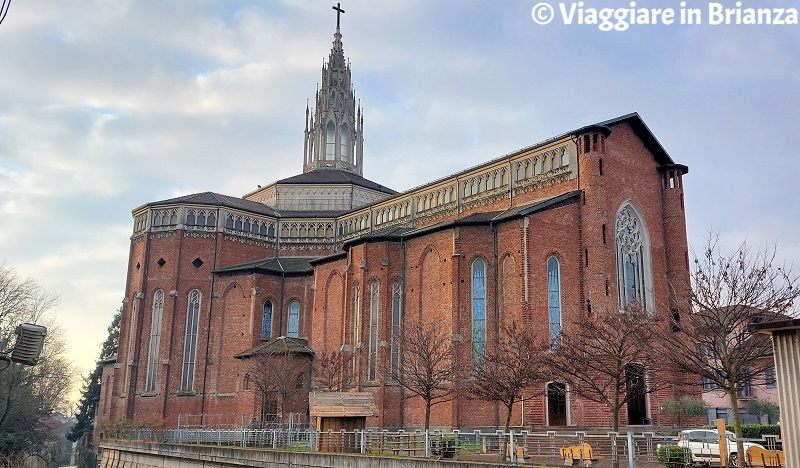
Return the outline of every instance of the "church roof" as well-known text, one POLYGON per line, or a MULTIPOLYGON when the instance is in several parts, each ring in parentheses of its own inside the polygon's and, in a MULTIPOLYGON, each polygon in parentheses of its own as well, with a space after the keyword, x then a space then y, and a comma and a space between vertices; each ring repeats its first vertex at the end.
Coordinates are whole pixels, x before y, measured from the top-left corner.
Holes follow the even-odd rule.
MULTIPOLYGON (((343 245, 344 251, 350 246, 367 241, 382 240, 401 240, 418 236, 432 232, 457 226, 474 225, 482 225, 500 222, 541 211, 557 205, 581 194, 579 189, 550 198, 511 208, 507 210, 479 212, 451 221, 436 223, 418 228, 394 227, 376 231, 367 235, 345 241, 343 245)), ((312 261, 314 265, 337 259, 339 255, 333 255, 328 257, 318 258, 312 261)))
POLYGON ((311 417, 353 417, 378 416, 378 411, 374 399, 374 395, 370 392, 327 392, 315 391, 309 393, 309 404, 311 417))
POLYGON ((313 271, 313 268, 309 262, 313 258, 301 257, 272 257, 251 262, 221 268, 214 270, 214 273, 230 273, 249 272, 272 273, 309 273, 313 271))
POLYGON ((308 346, 308 340, 304 339, 287 337, 281 336, 270 340, 235 355, 233 357, 239 359, 244 359, 260 355, 307 355, 312 356, 316 353, 308 346))
POLYGON ((355 173, 339 170, 315 170, 277 181, 275 184, 335 184, 348 183, 389 194, 397 194, 398 192, 389 188, 364 178, 355 173))
POLYGON ((272 216, 278 216, 278 213, 272 208, 264 204, 240 198, 220 194, 212 192, 203 192, 183 196, 170 199, 147 203, 133 210, 135 212, 146 206, 152 207, 176 204, 178 203, 217 206, 221 206, 249 211, 255 213, 272 216))

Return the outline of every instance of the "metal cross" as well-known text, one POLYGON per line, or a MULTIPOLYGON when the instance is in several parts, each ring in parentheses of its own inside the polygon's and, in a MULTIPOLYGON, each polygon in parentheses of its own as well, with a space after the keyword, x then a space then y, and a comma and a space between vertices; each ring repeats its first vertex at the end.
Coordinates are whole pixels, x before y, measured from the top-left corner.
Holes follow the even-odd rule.
POLYGON ((337 5, 331 8, 337 11, 337 30, 340 26, 340 15, 346 11, 340 8, 340 2, 337 2, 337 5))

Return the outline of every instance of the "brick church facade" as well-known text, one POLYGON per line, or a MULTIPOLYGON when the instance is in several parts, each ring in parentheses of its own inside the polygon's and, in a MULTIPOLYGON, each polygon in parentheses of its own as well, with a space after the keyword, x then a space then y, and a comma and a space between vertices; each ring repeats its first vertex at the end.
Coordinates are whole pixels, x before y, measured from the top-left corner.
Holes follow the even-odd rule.
MULTIPOLYGON (((148 203, 133 210, 133 224, 117 361, 106 365, 97 412, 98 433, 115 419, 156 422, 176 428, 179 418, 202 414, 208 424, 218 415, 259 414, 262 403, 249 383, 247 363, 234 357, 278 336, 305 338, 316 353, 341 351, 353 357, 354 391, 372 392, 379 412, 366 423, 373 427, 420 427, 425 406, 384 376, 379 363, 388 362, 396 351, 396 330, 407 317, 422 317, 451 333, 465 359, 496 342, 501 325, 515 321, 543 338, 586 310, 617 311, 632 298, 643 302, 657 314, 667 314, 690 288, 682 177, 688 167, 675 163, 636 113, 576 129, 410 190, 398 192, 363 178, 363 116, 352 89, 338 25, 330 55, 322 70, 322 85, 306 115, 303 172, 237 198, 208 192, 148 203)), ((517 407, 511 424, 531 426, 608 426, 612 416, 601 407, 572 394, 549 391, 564 385, 553 382, 531 390, 534 398, 517 407)), ((499 424, 496 404, 463 398, 435 406, 430 424, 440 427, 485 427, 499 424)), ((663 390, 643 397, 644 411, 622 411, 622 424, 669 423, 659 411, 662 401, 685 395, 663 390)))

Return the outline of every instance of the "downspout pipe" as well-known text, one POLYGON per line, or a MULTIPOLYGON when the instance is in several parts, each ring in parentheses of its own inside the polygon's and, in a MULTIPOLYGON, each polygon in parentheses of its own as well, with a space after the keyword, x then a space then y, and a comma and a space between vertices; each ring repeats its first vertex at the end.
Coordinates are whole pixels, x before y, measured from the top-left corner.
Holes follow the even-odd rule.
POLYGON ((207 329, 206 338, 205 357, 203 381, 202 387, 201 408, 201 426, 205 421, 205 407, 207 392, 206 393, 207 380, 207 376, 210 359, 208 354, 210 349, 210 342, 211 324, 214 296, 214 288, 216 275, 212 272, 217 269, 217 258, 219 234, 215 235, 215 244, 213 260, 213 267, 211 275, 211 281, 209 303, 207 319, 207 329))

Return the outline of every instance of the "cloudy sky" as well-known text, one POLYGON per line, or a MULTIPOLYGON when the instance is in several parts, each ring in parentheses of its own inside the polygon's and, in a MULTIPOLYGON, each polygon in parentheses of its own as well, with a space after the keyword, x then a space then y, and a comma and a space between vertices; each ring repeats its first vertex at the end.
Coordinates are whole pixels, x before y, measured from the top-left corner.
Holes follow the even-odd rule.
MULTIPOLYGON (((305 102, 313 97, 336 24, 330 1, 308 0, 15 0, 0 28, 0 259, 62 297, 57 314, 68 330, 71 356, 84 374, 92 368, 108 326, 123 297, 133 208, 147 202, 206 190, 240 197, 258 186, 301 172, 305 102)), ((634 111, 639 112, 675 161, 691 168, 685 179, 689 240, 698 247, 709 230, 718 231, 727 246, 746 240, 758 246, 777 244, 779 257, 800 269, 800 208, 796 189, 800 167, 800 25, 709 25, 709 2, 687 0, 688 7, 701 9, 703 24, 635 25, 624 31, 601 31, 597 25, 565 24, 555 3, 556 17, 548 26, 534 23, 531 12, 539 0, 346 0, 342 26, 345 53, 351 61, 356 92, 365 110, 365 177, 401 191, 567 131, 634 111)), ((796 7, 794 0, 742 0, 746 6, 796 7)), ((584 8, 629 7, 630 1, 585 0, 584 8)), ((663 0, 657 6, 680 10, 679 0, 663 0)))

